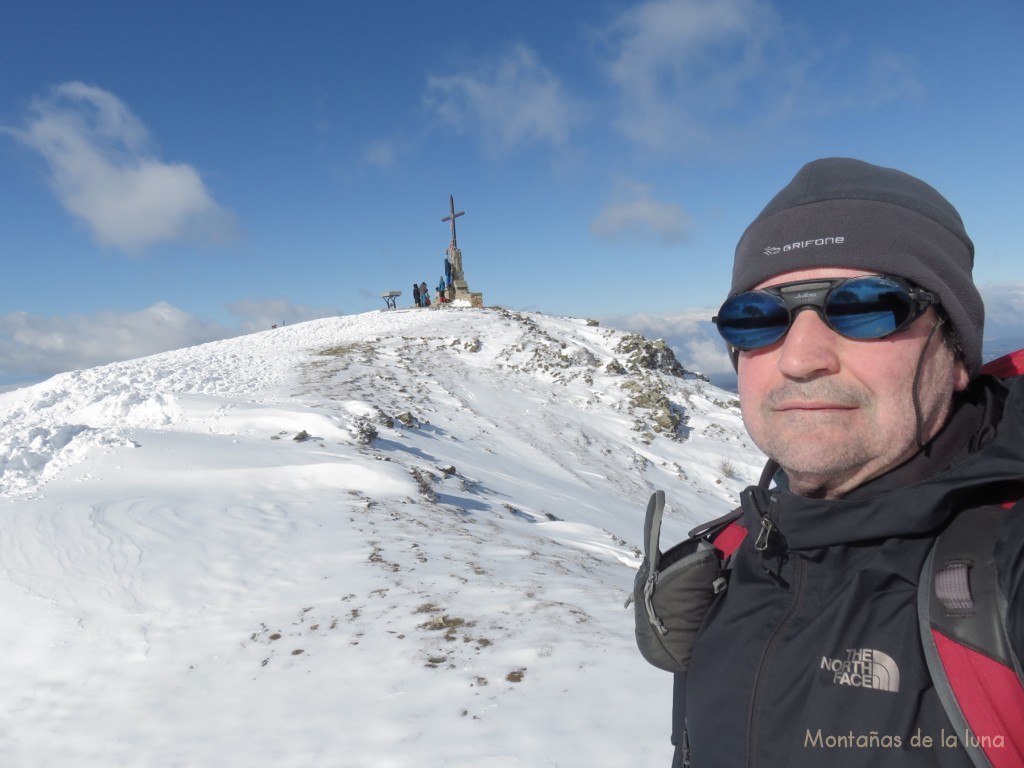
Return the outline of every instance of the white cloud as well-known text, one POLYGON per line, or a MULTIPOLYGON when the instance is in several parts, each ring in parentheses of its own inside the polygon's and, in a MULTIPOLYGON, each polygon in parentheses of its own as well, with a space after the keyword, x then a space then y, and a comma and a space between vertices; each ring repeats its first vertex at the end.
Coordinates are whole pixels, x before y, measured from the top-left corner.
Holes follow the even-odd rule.
POLYGON ((98 87, 71 81, 55 87, 46 97, 34 99, 23 127, 2 129, 40 154, 47 163, 54 192, 67 211, 86 223, 99 244, 133 252, 162 241, 220 242, 234 236, 235 218, 212 199, 197 171, 188 164, 163 162, 150 151, 147 127, 114 95, 98 87))
POLYGON ((625 137, 642 146, 662 150, 710 146, 725 140, 737 141, 747 129, 762 132, 772 125, 839 112, 875 108, 883 104, 919 96, 923 88, 914 74, 913 58, 865 48, 847 47, 840 63, 834 49, 841 44, 839 29, 834 39, 807 40, 801 28, 786 23, 774 4, 757 0, 654 0, 631 8, 607 27, 604 37, 610 47, 608 75, 621 97, 617 125, 625 137))
POLYGON ((685 239, 691 227, 691 220, 678 204, 652 199, 652 185, 631 183, 625 186, 622 200, 605 206, 592 221, 590 227, 592 233, 598 237, 611 240, 624 238, 644 240, 653 236, 664 245, 674 245, 685 239))
POLYGON ((559 80, 541 64, 534 51, 519 44, 497 62, 480 72, 428 77, 426 106, 450 127, 461 133, 476 134, 488 150, 507 151, 519 145, 534 142, 562 144, 569 138, 571 110, 559 80))
POLYGON ((141 311, 124 313, 105 310, 88 315, 42 316, 13 312, 0 316, 0 373, 7 379, 16 378, 45 377, 64 371, 91 367, 193 345, 233 335, 228 329, 218 324, 202 321, 165 302, 159 302, 141 311))
POLYGON ((762 50, 765 40, 773 34, 777 24, 770 6, 751 0, 656 0, 631 9, 609 28, 614 53, 609 68, 610 78, 622 95, 622 112, 617 125, 628 138, 650 147, 659 148, 696 139, 706 131, 709 113, 727 106, 738 97, 740 87, 756 78, 762 70, 762 50))
POLYGON ((230 326, 198 318, 166 302, 158 302, 143 310, 132 312, 101 311, 90 314, 73 314, 65 316, 42 316, 17 311, 0 316, 0 384, 45 378, 60 372, 86 368, 191 346, 241 334, 269 329, 274 325, 289 324, 340 314, 336 309, 315 309, 293 304, 285 300, 239 300, 225 307, 239 322, 230 326))

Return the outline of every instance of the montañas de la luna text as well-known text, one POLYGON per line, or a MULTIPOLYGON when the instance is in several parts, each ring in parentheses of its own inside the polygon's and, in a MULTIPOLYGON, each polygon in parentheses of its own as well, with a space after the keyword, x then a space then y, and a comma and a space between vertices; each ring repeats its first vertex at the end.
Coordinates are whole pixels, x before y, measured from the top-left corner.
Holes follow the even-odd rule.
POLYGON ((1005 746, 1005 736, 1001 734, 978 736, 967 729, 961 734, 941 729, 938 737, 922 733, 920 729, 907 739, 901 735, 884 734, 877 731, 871 731, 865 734, 859 734, 852 731, 842 734, 825 734, 820 728, 815 731, 806 728, 804 743, 804 747, 826 749, 902 749, 905 744, 911 748, 957 748, 962 746, 1000 749, 1005 746))

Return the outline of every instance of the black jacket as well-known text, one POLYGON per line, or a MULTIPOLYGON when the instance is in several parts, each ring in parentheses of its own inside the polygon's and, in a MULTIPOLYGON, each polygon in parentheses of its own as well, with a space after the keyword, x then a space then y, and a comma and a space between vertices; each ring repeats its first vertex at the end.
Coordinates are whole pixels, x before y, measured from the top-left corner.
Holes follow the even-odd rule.
MULTIPOLYGON (((916 607, 920 570, 937 534, 962 509, 1024 497, 1024 377, 1006 384, 985 375, 972 382, 943 431, 917 457, 835 501, 808 499, 776 488, 750 487, 742 495, 743 524, 749 532, 735 555, 728 587, 712 608, 698 638, 685 688, 685 708, 693 768, 841 766, 971 766, 932 685, 921 646, 916 607), (773 526, 763 553, 754 548, 766 518, 773 526)), ((1011 514, 1001 536, 997 557, 1001 584, 1009 600, 1008 625, 1018 658, 1024 656, 1024 514, 1011 514)))

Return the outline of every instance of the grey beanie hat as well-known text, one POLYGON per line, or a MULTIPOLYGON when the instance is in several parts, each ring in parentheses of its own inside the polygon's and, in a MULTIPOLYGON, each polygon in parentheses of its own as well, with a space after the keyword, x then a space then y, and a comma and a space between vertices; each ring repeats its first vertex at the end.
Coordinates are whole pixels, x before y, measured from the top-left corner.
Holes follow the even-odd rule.
POLYGON ((744 292, 772 277, 792 270, 821 267, 856 268, 902 277, 938 295, 962 349, 967 368, 972 377, 980 367, 985 307, 972 279, 974 247, 955 208, 931 186, 903 172, 847 158, 826 158, 807 163, 786 187, 773 198, 743 234, 736 249, 730 296, 744 292))

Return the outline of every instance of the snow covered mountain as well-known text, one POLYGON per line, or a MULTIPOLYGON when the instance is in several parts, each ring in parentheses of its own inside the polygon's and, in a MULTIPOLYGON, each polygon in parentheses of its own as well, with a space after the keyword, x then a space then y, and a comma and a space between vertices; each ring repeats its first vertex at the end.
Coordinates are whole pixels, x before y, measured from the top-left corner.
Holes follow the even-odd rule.
POLYGON ((54 377, 38 385, 0 395, 0 601, 6 618, 0 629, 0 766, 475 766, 586 766, 668 762, 670 676, 646 665, 633 645, 632 613, 622 608, 637 568, 646 498, 658 487, 669 495, 664 541, 680 539, 694 523, 722 514, 759 471, 763 459, 745 435, 734 396, 684 372, 665 345, 574 319, 488 309, 450 308, 377 312, 326 319, 54 377))

